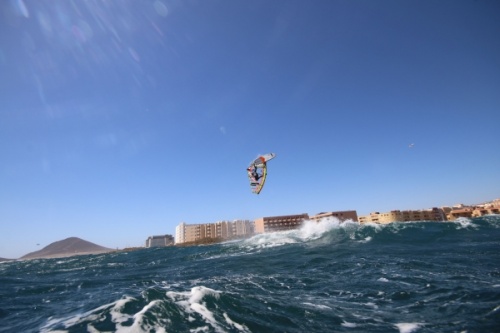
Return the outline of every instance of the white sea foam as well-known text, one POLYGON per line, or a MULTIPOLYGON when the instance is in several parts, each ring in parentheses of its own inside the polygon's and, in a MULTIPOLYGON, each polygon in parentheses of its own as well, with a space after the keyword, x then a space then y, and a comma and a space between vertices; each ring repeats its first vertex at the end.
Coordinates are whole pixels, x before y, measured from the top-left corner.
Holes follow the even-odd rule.
POLYGON ((457 226, 457 229, 466 229, 470 227, 471 228, 477 228, 477 225, 473 223, 471 219, 463 217, 460 217, 453 221, 457 226))
MULTIPOLYGON (((133 315, 134 323, 130 326, 123 326, 119 324, 116 331, 118 333, 126 333, 131 332, 129 333, 138 332, 148 332, 152 331, 161 333, 166 331, 163 328, 157 325, 151 325, 145 323, 144 318, 145 314, 162 302, 158 300, 156 300, 151 302, 145 306, 137 313, 133 315)), ((124 317, 129 317, 128 315, 124 317)))
POLYGON ((500 309, 500 305, 496 307, 491 311, 490 312, 489 314, 492 314, 499 311, 500 309))
POLYGON ((49 317, 47 320, 46 324, 42 327, 41 328, 40 332, 44 333, 47 332, 55 333, 55 332, 59 333, 66 332, 68 331, 58 330, 51 330, 50 327, 52 327, 60 323, 60 320, 52 317, 49 317))
POLYGON ((400 333, 410 333, 414 332, 419 329, 422 325, 421 323, 399 323, 394 325, 399 329, 400 333))
POLYGON ((250 250, 257 248, 258 249, 272 248, 289 244, 297 243, 298 241, 290 237, 291 235, 291 231, 286 231, 282 232, 275 232, 271 233, 259 234, 243 241, 243 246, 250 250))
POLYGON ((353 328, 358 326, 355 323, 345 322, 346 321, 342 322, 341 326, 347 327, 349 328, 353 328))
MULTIPOLYGON (((165 294, 179 306, 181 307, 188 316, 188 320, 195 320, 190 316, 196 313, 201 316, 206 323, 214 328, 218 332, 223 332, 225 331, 212 312, 208 309, 206 303, 202 301, 206 296, 211 296, 216 298, 220 297, 221 292, 213 289, 202 286, 192 287, 190 292, 179 292, 169 291, 165 294)), ((228 315, 224 312, 223 317, 227 323, 243 332, 250 332, 245 326, 237 323, 230 319, 228 315)), ((198 331, 201 329, 205 331, 202 326, 194 331, 198 331)))
POLYGON ((76 325, 86 320, 95 321, 99 321, 102 315, 102 311, 110 308, 117 305, 115 304, 121 301, 116 302, 103 305, 95 309, 86 312, 81 314, 78 314, 72 317, 68 318, 54 318, 52 317, 48 318, 47 323, 41 328, 41 332, 55 332, 50 328, 60 324, 61 324, 66 328, 76 325))
POLYGON ((369 307, 374 309, 378 309, 379 307, 379 306, 372 302, 368 302, 363 304, 369 307))
POLYGON ((151 311, 157 306, 161 304, 161 300, 156 300, 151 302, 145 306, 138 312, 134 314, 128 314, 123 311, 126 305, 130 302, 138 301, 132 297, 126 297, 115 302, 103 305, 93 310, 64 319, 50 318, 40 332, 56 332, 50 328, 62 324, 66 329, 85 322, 89 322, 87 325, 87 331, 91 332, 101 332, 93 326, 92 323, 98 323, 104 320, 108 309, 111 316, 111 321, 115 324, 115 328, 114 332, 121 333, 146 332, 154 331, 160 333, 166 332, 164 328, 159 324, 154 325, 146 322, 144 318, 146 314, 151 311), (132 318, 133 322, 132 325, 123 326, 129 323, 132 318))
POLYGON ((224 312, 223 314, 224 318, 228 324, 234 327, 240 331, 241 332, 250 332, 244 325, 240 324, 237 323, 230 319, 230 317, 224 312))
POLYGON ((387 225, 385 225, 372 222, 367 222, 369 223, 365 223, 362 225, 369 227, 370 227, 376 230, 377 231, 379 231, 387 225))
POLYGON ((316 308, 321 309, 326 309, 331 310, 332 308, 328 306, 319 304, 315 304, 307 302, 303 302, 302 304, 316 308))
MULTIPOLYGON (((317 221, 313 221, 309 220, 305 221, 300 229, 298 229, 298 236, 303 240, 311 240, 316 239, 320 237, 327 232, 340 227, 341 223, 337 218, 329 217, 317 221)), ((343 223, 349 223, 348 221, 343 223)))
POLYGON ((302 243, 321 238, 326 233, 334 229, 344 228, 345 229, 356 229, 360 226, 358 222, 354 222, 350 220, 341 222, 336 218, 332 217, 328 217, 317 221, 308 220, 304 221, 301 227, 297 229, 286 231, 259 234, 244 241, 243 245, 249 248, 269 248, 281 246, 288 244, 302 243))
POLYGON ((63 264, 73 262, 78 260, 80 259, 74 258, 73 259, 69 259, 56 261, 56 264, 63 264))
POLYGON ((371 238, 373 237, 369 236, 364 239, 359 241, 361 243, 367 243, 371 241, 373 239, 371 238))
POLYGON ((130 319, 131 316, 123 313, 123 310, 126 304, 130 302, 135 300, 134 298, 130 297, 126 297, 122 299, 115 302, 113 307, 111 310, 111 317, 113 322, 119 324, 125 322, 130 319))

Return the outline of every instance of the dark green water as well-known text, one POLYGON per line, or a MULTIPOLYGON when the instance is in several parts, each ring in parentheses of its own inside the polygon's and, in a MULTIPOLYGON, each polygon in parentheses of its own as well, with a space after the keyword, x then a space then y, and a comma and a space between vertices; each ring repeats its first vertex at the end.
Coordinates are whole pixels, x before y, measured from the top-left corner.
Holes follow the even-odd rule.
POLYGON ((284 233, 261 235, 242 241, 200 247, 148 249, 131 252, 55 259, 20 261, 0 264, 0 332, 402 332, 500 332, 500 216, 491 216, 478 219, 441 223, 422 222, 393 224, 385 226, 361 226, 355 223, 339 224, 333 221, 306 224, 302 229, 284 233))

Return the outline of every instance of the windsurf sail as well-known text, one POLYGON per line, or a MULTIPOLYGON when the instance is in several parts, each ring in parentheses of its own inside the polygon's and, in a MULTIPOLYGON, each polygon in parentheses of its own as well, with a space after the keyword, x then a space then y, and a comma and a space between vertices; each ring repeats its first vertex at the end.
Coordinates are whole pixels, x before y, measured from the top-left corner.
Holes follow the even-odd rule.
POLYGON ((253 193, 258 194, 260 193, 265 183, 267 175, 267 162, 276 156, 273 152, 268 154, 265 154, 258 157, 253 161, 252 161, 247 169, 247 173, 249 178, 250 184, 251 189, 253 193))

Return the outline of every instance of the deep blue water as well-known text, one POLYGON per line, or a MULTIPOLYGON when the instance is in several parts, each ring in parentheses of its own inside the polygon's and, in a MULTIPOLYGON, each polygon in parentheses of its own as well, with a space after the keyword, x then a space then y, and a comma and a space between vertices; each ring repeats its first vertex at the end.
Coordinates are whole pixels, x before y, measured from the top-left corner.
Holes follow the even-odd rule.
POLYGON ((385 332, 500 332, 500 215, 480 218, 438 223, 428 222, 397 223, 384 226, 345 223, 340 225, 335 221, 307 222, 301 230, 255 236, 250 239, 208 246, 162 248, 68 258, 19 261, 0 264, 0 332, 385 332))

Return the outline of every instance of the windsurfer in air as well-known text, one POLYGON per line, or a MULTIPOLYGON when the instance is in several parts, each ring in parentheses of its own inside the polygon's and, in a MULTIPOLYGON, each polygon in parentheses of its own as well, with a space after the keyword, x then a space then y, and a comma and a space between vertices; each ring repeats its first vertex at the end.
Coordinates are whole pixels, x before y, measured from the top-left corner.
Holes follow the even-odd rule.
POLYGON ((272 153, 260 155, 249 164, 246 169, 248 178, 250 183, 250 187, 253 193, 258 194, 260 193, 266 181, 267 174, 267 164, 266 162, 274 158, 276 154, 272 153))
POLYGON ((253 165, 253 167, 246 169, 249 171, 250 171, 252 176, 255 181, 258 181, 260 179, 261 175, 259 175, 258 171, 257 173, 257 169, 256 165, 253 165))

